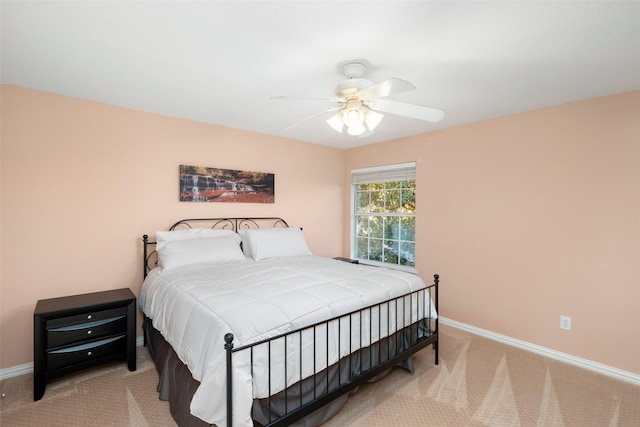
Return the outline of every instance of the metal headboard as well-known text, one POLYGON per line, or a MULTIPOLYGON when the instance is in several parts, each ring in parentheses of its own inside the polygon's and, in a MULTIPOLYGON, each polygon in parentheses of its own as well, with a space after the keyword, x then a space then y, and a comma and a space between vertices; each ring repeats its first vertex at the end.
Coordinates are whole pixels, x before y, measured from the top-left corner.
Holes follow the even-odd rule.
MULTIPOLYGON (((247 217, 243 218, 202 218, 184 219, 180 220, 169 227, 169 231, 193 228, 193 227, 230 230, 236 232, 243 229, 274 228, 280 227, 285 228, 289 227, 288 223, 283 219, 278 217, 247 217)), ((146 277, 147 273, 157 264, 157 251, 149 247, 155 248, 156 241, 150 241, 149 237, 146 233, 143 237, 143 277, 146 277)))

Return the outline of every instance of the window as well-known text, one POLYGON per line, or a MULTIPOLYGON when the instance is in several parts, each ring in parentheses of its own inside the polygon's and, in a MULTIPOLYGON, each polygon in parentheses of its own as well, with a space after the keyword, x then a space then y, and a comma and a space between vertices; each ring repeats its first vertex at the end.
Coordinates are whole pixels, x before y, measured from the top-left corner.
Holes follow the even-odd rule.
POLYGON ((395 165, 353 170, 351 174, 352 190, 352 214, 351 257, 367 263, 390 265, 403 269, 413 270, 415 266, 415 229, 416 197, 415 162, 395 165))

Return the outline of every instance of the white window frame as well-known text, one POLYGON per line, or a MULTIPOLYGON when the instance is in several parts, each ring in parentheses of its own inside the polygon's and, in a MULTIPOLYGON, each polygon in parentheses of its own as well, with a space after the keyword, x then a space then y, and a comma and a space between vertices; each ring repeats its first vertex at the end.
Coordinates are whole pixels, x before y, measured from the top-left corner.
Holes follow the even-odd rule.
MULTIPOLYGON (((359 258, 357 258, 355 237, 356 233, 356 194, 357 196, 356 186, 363 183, 384 182, 392 182, 416 179, 416 162, 409 162, 404 163, 357 169, 351 170, 350 240, 350 257, 357 260, 361 263, 381 266, 406 271, 415 272, 415 236, 414 239, 414 266, 410 266, 359 258)), ((416 222, 418 217, 415 213, 411 214, 401 213, 381 213, 376 216, 384 216, 413 217, 416 222)))

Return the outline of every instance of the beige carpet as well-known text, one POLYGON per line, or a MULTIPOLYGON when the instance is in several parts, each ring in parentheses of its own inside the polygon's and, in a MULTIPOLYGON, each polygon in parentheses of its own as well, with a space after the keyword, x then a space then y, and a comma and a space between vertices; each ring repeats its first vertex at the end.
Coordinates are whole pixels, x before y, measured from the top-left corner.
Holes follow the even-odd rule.
MULTIPOLYGON (((416 373, 411 374, 398 368, 380 382, 363 386, 351 396, 345 408, 325 425, 330 427, 359 426, 515 426, 640 427, 640 387, 606 377, 451 328, 442 326, 441 331, 441 358, 439 366, 433 365, 433 351, 429 347, 415 356, 416 373)), ((157 374, 145 348, 138 347, 138 371, 130 373, 124 364, 116 364, 82 372, 50 382, 42 401, 32 402, 32 375, 26 375, 1 381, 0 386, 5 396, 0 402, 0 426, 174 426, 167 403, 159 401, 156 390, 157 374)))

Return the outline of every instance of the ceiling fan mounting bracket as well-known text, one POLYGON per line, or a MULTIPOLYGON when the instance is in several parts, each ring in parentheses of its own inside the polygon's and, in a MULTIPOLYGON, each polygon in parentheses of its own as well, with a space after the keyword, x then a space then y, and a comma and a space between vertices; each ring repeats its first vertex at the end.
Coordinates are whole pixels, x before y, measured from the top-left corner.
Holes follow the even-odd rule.
POLYGON ((349 79, 357 79, 361 78, 367 68, 364 64, 356 62, 348 63, 343 66, 343 72, 345 76, 349 79))

